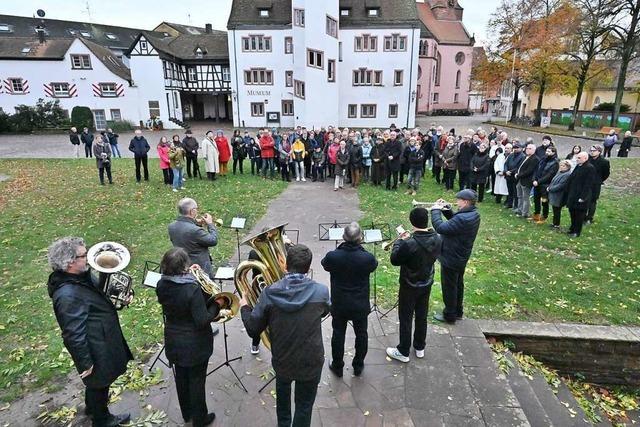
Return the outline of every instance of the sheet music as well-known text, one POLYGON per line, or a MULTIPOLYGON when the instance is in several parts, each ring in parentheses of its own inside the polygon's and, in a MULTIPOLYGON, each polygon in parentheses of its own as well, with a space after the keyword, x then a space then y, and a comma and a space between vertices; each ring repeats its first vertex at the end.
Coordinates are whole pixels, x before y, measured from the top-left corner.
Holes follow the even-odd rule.
POLYGON ((158 281, 160 280, 162 275, 160 273, 152 271, 147 271, 143 284, 145 286, 153 288, 156 288, 157 286, 158 281))

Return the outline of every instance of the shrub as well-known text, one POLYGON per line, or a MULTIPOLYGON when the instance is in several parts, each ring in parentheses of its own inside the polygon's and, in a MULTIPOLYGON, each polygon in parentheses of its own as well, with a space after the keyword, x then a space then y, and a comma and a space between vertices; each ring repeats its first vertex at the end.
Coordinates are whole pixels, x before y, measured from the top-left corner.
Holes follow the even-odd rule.
POLYGON ((57 128, 62 126, 66 121, 66 116, 64 111, 59 104, 59 100, 46 101, 42 99, 39 99, 34 108, 34 117, 33 129, 51 128, 57 128))
POLYGON ((112 129, 115 133, 129 131, 134 130, 135 126, 131 121, 123 120, 121 121, 107 121, 107 128, 108 128, 112 129))
MULTIPOLYGON (((595 111, 608 111, 613 112, 614 108, 614 103, 612 102, 604 102, 606 103, 601 103, 592 109, 595 111)), ((626 104, 621 104, 620 108, 620 112, 622 113, 626 113, 630 111, 630 106, 626 104)))
POLYGON ((78 132, 81 132, 84 127, 86 127, 90 129, 94 129, 93 116, 92 112, 88 107, 82 106, 77 106, 72 109, 71 118, 71 124, 77 128, 78 132))
POLYGON ((0 112, 0 133, 6 133, 11 131, 11 116, 1 111, 0 112))

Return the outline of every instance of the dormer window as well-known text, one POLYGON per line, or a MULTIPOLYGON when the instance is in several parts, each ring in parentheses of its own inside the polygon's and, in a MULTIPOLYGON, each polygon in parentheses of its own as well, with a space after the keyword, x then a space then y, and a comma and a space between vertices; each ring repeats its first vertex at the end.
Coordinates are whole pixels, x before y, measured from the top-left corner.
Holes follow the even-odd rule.
POLYGON ((199 59, 203 58, 203 57, 206 53, 206 51, 200 47, 198 45, 194 51, 195 56, 199 59))
POLYGON ((110 40, 118 40, 118 36, 114 34, 110 33, 106 33, 105 36, 110 40))
POLYGON ((12 26, 8 24, 0 24, 0 33, 9 33, 13 32, 12 26))
POLYGON ((68 29, 69 34, 73 36, 77 35, 78 31, 72 29, 68 29))
POLYGON ((348 8, 343 8, 341 9, 340 10, 340 16, 349 16, 350 14, 350 9, 348 8))
POLYGON ((83 37, 87 38, 91 38, 92 37, 91 33, 85 31, 81 31, 80 33, 83 37))
POLYGON ((259 16, 265 18, 269 17, 269 9, 262 8, 264 9, 259 9, 259 16))
POLYGON ((375 17, 379 16, 379 8, 367 8, 367 15, 370 17, 375 17))
POLYGON ((26 48, 22 48, 21 52, 24 54, 26 54, 30 52, 31 50, 31 48, 29 47, 24 47, 26 48))

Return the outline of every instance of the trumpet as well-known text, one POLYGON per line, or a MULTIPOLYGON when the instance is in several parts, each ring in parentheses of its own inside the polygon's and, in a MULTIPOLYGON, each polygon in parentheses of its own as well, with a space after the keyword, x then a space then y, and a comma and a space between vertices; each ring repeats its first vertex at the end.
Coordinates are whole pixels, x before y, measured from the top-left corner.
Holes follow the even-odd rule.
MULTIPOLYGON (((206 222, 203 215, 195 219, 196 224, 201 227, 205 227, 206 226, 206 222)), ((218 227, 222 227, 223 225, 223 220, 219 218, 214 217, 213 221, 216 226, 218 227)))
POLYGON ((409 237, 410 235, 411 234, 405 231, 403 232, 398 234, 397 237, 389 241, 384 242, 381 246, 384 251, 388 251, 392 248, 396 241, 400 240, 398 239, 403 239, 403 240, 409 237))
MULTIPOLYGON (((418 207, 422 207, 430 211, 431 210, 433 209, 435 205, 439 205, 438 204, 437 202, 422 202, 416 201, 415 198, 412 202, 412 207, 414 208, 418 207)), ((442 208, 442 210, 451 210, 451 205, 447 203, 442 208)))

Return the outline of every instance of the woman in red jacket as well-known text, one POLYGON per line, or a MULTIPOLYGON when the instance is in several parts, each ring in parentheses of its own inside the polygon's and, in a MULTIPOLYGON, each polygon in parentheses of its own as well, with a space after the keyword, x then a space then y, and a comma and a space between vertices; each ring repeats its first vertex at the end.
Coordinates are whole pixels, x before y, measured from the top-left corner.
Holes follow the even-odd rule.
POLYGON ((222 175, 226 175, 228 171, 227 165, 231 157, 232 153, 232 148, 230 143, 228 139, 224 135, 222 130, 218 130, 215 142, 219 152, 220 174, 222 175))
POLYGON ((169 155, 170 145, 167 139, 164 135, 160 140, 157 146, 157 151, 159 156, 160 162, 160 167, 163 173, 164 183, 166 185, 171 185, 173 181, 173 173, 170 167, 170 162, 169 155))

